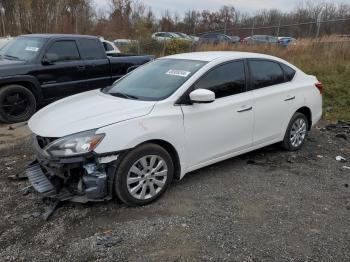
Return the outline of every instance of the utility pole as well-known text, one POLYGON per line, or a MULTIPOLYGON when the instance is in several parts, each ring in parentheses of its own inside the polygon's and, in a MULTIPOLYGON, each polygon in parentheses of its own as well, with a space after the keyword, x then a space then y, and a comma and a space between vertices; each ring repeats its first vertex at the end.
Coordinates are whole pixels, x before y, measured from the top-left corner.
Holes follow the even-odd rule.
POLYGON ((0 10, 1 16, 2 26, 3 36, 6 37, 5 25, 4 23, 5 9, 1 4, 0 6, 0 10))
POLYGON ((78 7, 76 7, 75 10, 75 33, 78 34, 78 7))
POLYGON ((321 25, 322 19, 323 14, 326 9, 324 6, 319 13, 316 20, 316 38, 320 37, 319 36, 320 29, 321 25))
POLYGON ((282 17, 280 17, 278 26, 277 30, 276 37, 279 37, 281 23, 282 17))
POLYGON ((251 30, 251 36, 254 35, 255 19, 254 17, 253 20, 253 24, 251 30))

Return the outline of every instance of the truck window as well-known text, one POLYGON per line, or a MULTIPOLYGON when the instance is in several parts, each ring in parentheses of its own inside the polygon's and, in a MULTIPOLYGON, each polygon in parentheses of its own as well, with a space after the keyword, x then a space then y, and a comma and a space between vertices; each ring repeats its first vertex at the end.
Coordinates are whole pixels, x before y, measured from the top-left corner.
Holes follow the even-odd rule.
POLYGON ((101 41, 97 39, 78 39, 80 51, 81 49, 82 58, 86 60, 92 60, 105 59, 106 57, 105 50, 103 45, 101 41))
POLYGON ((58 41, 52 44, 49 48, 46 53, 46 58, 47 58, 52 61, 56 62, 63 61, 69 61, 80 60, 80 56, 75 41, 67 40, 63 40, 65 41, 58 41))
POLYGON ((106 42, 102 42, 104 46, 106 52, 107 51, 113 51, 114 49, 112 45, 106 42))

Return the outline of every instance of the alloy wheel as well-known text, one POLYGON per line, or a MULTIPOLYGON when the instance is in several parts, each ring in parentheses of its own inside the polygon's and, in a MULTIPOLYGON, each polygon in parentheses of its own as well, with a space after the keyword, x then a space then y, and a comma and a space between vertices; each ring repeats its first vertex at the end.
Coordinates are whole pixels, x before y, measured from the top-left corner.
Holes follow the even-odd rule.
POLYGON ((166 163, 164 159, 157 155, 148 155, 141 158, 134 163, 131 167, 128 173, 127 178, 127 184, 128 192, 135 198, 141 200, 146 200, 154 197, 160 193, 165 185, 167 180, 168 172, 168 168, 166 163))
POLYGON ((304 119, 300 118, 297 118, 294 122, 291 129, 290 136, 290 142, 293 147, 299 147, 303 142, 306 136, 307 130, 307 125, 304 119))

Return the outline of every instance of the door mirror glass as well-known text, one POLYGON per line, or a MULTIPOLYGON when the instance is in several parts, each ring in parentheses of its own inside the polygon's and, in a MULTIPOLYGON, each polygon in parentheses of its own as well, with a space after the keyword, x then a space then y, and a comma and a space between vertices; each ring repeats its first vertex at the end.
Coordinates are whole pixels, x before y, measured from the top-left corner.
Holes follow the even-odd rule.
POLYGON ((191 102, 196 103, 210 103, 214 101, 215 99, 215 93, 209 90, 205 89, 197 89, 193 91, 189 94, 189 95, 191 102))

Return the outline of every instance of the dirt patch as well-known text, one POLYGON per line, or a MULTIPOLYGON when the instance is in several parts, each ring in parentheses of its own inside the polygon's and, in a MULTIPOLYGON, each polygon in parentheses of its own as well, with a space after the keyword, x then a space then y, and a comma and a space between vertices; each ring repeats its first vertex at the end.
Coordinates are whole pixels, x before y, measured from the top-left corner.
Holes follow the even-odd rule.
POLYGON ((173 184, 163 197, 149 206, 134 208, 125 207, 116 201, 96 204, 85 204, 63 203, 48 221, 43 221, 40 217, 44 207, 35 193, 24 194, 19 191, 29 185, 27 181, 13 181, 7 177, 23 170, 33 157, 29 132, 25 125, 15 126, 15 130, 8 130, 8 126, 1 126, 1 141, 5 143, 0 145, 0 202, 1 219, 0 224, 0 256, 2 260, 25 261, 69 261, 229 261, 350 261, 350 170, 344 167, 350 167, 350 135, 348 130, 336 128, 327 130, 322 123, 320 127, 313 129, 303 149, 297 152, 285 152, 275 145, 246 154, 188 174, 182 181, 173 184), (349 160, 343 163, 334 159, 339 155, 349 160))

